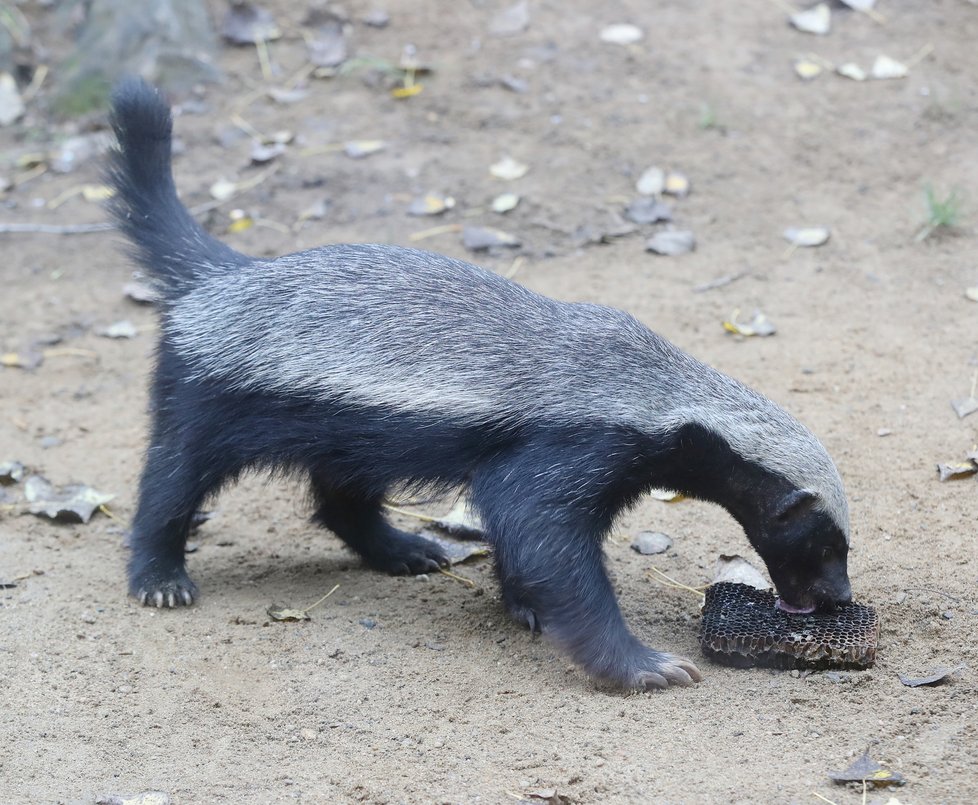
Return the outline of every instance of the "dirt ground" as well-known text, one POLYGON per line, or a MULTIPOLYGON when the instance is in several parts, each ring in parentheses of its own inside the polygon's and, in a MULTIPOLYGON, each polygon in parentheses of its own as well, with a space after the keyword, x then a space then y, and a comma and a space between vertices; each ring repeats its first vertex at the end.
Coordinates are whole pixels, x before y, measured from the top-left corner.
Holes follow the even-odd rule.
MULTIPOLYGON (((649 644, 695 658, 706 679, 695 688, 629 695, 604 691, 505 616, 489 562, 458 566, 474 588, 446 576, 389 578, 367 571, 330 535, 312 528, 299 486, 254 476, 220 497, 188 563, 203 593, 198 605, 173 612, 143 608, 125 595, 122 535, 131 515, 146 431, 146 387, 156 326, 153 310, 123 298, 132 273, 113 234, 1 234, 0 351, 21 351, 52 333, 62 337, 36 369, 0 368, 0 461, 18 460, 57 483, 83 482, 117 497, 87 525, 62 525, 18 512, 21 486, 9 486, 0 520, 0 580, 17 585, 0 590, 0 803, 92 802, 99 796, 161 790, 176 803, 242 802, 508 803, 556 788, 554 802, 785 803, 861 803, 864 789, 828 780, 865 750, 907 778, 905 788, 868 791, 870 802, 959 803, 978 801, 978 563, 975 478, 939 483, 936 463, 961 460, 978 440, 978 414, 959 420, 948 401, 968 395, 978 363, 978 307, 963 291, 978 284, 975 227, 978 216, 978 7, 963 0, 879 2, 886 24, 834 6, 832 34, 818 38, 791 29, 778 2, 529 0, 529 27, 508 38, 487 35, 499 3, 390 0, 385 29, 358 22, 374 4, 349 0, 354 54, 396 61, 408 42, 434 70, 418 95, 398 101, 368 67, 310 83, 302 101, 279 105, 256 91, 266 84, 253 48, 221 50, 226 82, 190 99, 177 121, 176 181, 187 204, 203 203, 218 178, 244 182, 267 168, 249 166, 250 138, 229 138, 235 112, 260 133, 291 129, 299 137, 260 184, 209 214, 208 227, 223 234, 237 206, 260 224, 226 236, 240 251, 267 256, 341 240, 409 244, 413 233, 448 224, 490 224, 520 237, 521 249, 473 257, 452 228, 416 243, 508 273, 535 291, 622 307, 688 351, 778 400, 819 435, 839 464, 851 498, 853 534, 850 568, 856 598, 880 609, 884 627, 875 668, 839 675, 726 669, 700 657, 698 597, 649 580, 651 565, 690 585, 706 584, 719 553, 753 553, 729 515, 705 503, 644 500, 622 520, 606 551, 629 623, 649 644), (643 250, 653 224, 600 244, 593 235, 612 230, 642 171, 651 164, 684 172, 692 194, 673 201, 676 225, 696 233, 696 252, 667 259, 643 250), (807 53, 868 67, 880 52, 912 66, 904 80, 856 82, 827 72, 807 83, 795 76, 792 60, 807 53), (926 186, 964 197, 958 229, 919 241, 926 186), (735 339, 720 324, 760 308, 779 329, 771 338, 735 339), (428 191, 451 194, 456 207, 437 219, 407 216, 410 198, 428 191), (830 226, 832 239, 820 248, 786 250, 785 226, 830 226), (339 585, 307 623, 268 623, 270 603, 306 606, 339 585), (675 539, 668 555, 643 558, 628 548, 632 534, 651 528, 675 539), (617 21, 641 26, 645 38, 629 47, 600 41, 599 30, 617 21), (360 160, 319 146, 375 138, 388 146, 360 160), (964 664, 943 686, 908 688, 898 679, 964 664), (518 181, 493 179, 487 168, 507 154, 531 167, 518 181), (124 318, 137 326, 136 338, 110 340, 97 331, 124 318), (503 216, 487 208, 504 189, 521 194, 521 205, 503 216), (292 229, 301 212, 324 200, 324 215, 292 229), (523 93, 503 86, 501 76, 526 81, 523 93), (740 278, 705 291, 696 287, 732 275, 740 278)), ((103 212, 77 195, 52 211, 42 204, 98 176, 98 159, 65 176, 47 172, 6 193, 2 222, 63 224, 101 221, 103 212)), ((273 86, 283 86, 306 62, 300 30, 306 3, 269 3, 287 35, 269 47, 273 86)), ((27 120, 0 131, 3 171, 15 178, 17 156, 49 146, 67 133, 30 111, 27 120)))

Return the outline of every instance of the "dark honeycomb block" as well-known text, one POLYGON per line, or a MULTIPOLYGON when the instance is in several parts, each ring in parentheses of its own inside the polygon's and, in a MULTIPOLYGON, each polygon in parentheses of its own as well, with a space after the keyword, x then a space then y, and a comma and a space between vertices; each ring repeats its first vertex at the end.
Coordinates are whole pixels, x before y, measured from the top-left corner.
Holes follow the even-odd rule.
POLYGON ((827 669, 831 668, 864 669, 874 665, 880 626, 879 615, 873 608, 851 602, 833 612, 802 615, 790 615, 775 607, 775 595, 743 584, 719 582, 706 589, 700 640, 704 655, 722 664, 743 668, 761 666, 783 669, 827 669))

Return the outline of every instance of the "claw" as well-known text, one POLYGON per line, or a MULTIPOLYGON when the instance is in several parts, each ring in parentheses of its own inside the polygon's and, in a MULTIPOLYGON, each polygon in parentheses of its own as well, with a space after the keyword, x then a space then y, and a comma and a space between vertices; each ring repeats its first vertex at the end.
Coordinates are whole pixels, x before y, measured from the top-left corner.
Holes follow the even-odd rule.
POLYGON ((658 673, 649 671, 642 674, 641 681, 646 690, 653 689, 664 689, 668 687, 669 683, 665 676, 658 673))
POLYGON ((156 591, 153 597, 153 605, 157 608, 163 608, 163 593, 159 591, 156 591))
POLYGON ((184 605, 189 606, 193 603, 193 597, 191 593, 185 589, 181 589, 181 595, 184 605))

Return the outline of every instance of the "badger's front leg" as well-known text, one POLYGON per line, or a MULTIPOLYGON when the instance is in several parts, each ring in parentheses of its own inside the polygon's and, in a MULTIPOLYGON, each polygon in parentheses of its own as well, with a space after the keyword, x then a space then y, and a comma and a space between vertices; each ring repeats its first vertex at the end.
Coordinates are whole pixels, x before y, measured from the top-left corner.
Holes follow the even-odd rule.
POLYGON ((579 455, 568 455, 565 462, 541 445, 497 463, 492 469, 480 471, 472 482, 472 499, 482 516, 488 538, 493 544, 505 604, 512 615, 553 641, 590 675, 623 688, 648 689, 690 684, 702 678, 698 670, 690 660, 649 648, 628 630, 604 567, 602 540, 618 507, 608 505, 597 490, 587 488, 591 479, 577 475, 586 470, 579 455), (548 461, 542 467, 537 458, 548 461))

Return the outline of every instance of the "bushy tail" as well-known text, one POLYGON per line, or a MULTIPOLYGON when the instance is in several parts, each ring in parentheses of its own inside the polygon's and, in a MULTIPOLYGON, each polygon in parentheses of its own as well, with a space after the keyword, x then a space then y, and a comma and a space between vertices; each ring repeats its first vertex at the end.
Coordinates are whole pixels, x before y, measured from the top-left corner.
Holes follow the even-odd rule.
POLYGON ((112 153, 107 179, 116 192, 108 206, 118 225, 133 246, 135 256, 166 299, 174 299, 189 290, 205 275, 226 267, 250 263, 249 259, 207 234, 178 199, 171 169, 172 118, 168 106, 158 91, 140 78, 126 78, 117 85, 112 96, 111 124, 118 142, 118 149, 112 153))

